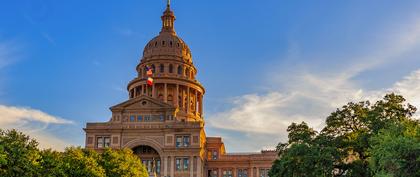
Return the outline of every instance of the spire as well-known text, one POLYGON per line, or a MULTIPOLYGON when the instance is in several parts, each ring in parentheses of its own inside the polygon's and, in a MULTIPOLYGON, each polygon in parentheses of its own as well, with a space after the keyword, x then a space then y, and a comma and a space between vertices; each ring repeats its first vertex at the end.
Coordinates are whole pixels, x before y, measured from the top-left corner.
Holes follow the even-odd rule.
POLYGON ((171 10, 170 5, 171 1, 169 0, 167 0, 167 6, 165 11, 164 12, 162 18, 161 16, 162 22, 162 29, 160 33, 170 33, 174 35, 177 33, 175 33, 174 24, 175 19, 174 12, 171 10))

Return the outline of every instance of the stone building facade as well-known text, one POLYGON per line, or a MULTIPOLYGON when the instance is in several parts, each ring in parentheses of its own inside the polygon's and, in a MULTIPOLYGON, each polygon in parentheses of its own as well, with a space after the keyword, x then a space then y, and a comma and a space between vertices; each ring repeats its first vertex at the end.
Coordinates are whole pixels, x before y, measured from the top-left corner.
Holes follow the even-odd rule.
POLYGON ((193 63, 191 52, 187 45, 176 33, 174 27, 175 16, 168 3, 162 17, 162 28, 160 34, 154 38, 145 46, 142 59, 136 68, 138 74, 136 78, 129 82, 127 87, 130 98, 126 101, 111 107, 112 115, 110 121, 97 123, 87 123, 85 130, 86 134, 86 148, 100 151, 107 147, 116 149, 130 148, 139 156, 148 169, 150 176, 169 177, 265 177, 277 155, 275 151, 262 151, 258 153, 226 153, 222 138, 218 137, 207 137, 204 129, 203 102, 205 89, 196 78, 197 70, 193 63), (152 69, 154 82, 152 86, 147 84, 146 66, 152 69))

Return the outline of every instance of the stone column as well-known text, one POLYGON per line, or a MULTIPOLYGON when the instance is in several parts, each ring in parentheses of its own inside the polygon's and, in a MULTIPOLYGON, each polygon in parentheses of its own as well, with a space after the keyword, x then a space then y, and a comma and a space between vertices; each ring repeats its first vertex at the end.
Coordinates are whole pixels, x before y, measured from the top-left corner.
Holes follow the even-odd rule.
POLYGON ((181 105, 177 104, 179 103, 179 86, 180 85, 176 84, 176 88, 175 99, 174 97, 175 105, 174 103, 175 107, 179 107, 181 105))
POLYGON ((203 103, 204 103, 203 99, 203 95, 201 92, 200 97, 200 115, 203 116, 203 103))
POLYGON ((187 109, 186 113, 187 111, 187 115, 190 111, 190 87, 187 86, 187 106, 186 111, 187 109))
POLYGON ((190 177, 193 177, 194 171, 193 172, 194 162, 194 156, 190 156, 190 164, 189 169, 190 167, 190 177))
POLYGON ((233 167, 232 172, 233 177, 237 177, 238 173, 237 175, 237 170, 238 169, 234 168, 233 167))
POLYGON ((198 106, 197 107, 198 99, 198 92, 199 91, 195 90, 195 99, 194 97, 195 101, 194 100, 195 104, 194 106, 195 114, 197 117, 198 115, 198 108, 197 110, 198 106))
POLYGON ((162 162, 163 166, 163 173, 164 177, 167 177, 168 176, 168 172, 167 172, 168 170, 167 165, 168 167, 168 162, 167 162, 168 160, 169 159, 165 156, 163 160, 163 164, 162 162))
POLYGON ((167 90, 167 83, 165 83, 164 86, 164 102, 167 103, 167 95, 168 97, 167 90))
POLYGON ((204 176, 202 170, 203 168, 201 164, 201 159, 198 155, 197 160, 197 177, 199 177, 204 176))
POLYGON ((222 177, 222 169, 220 167, 218 170, 218 177, 222 177))
POLYGON ((174 177, 175 176, 174 173, 175 175, 174 169, 175 171, 175 157, 173 156, 171 156, 171 168, 170 166, 171 172, 170 173, 171 175, 169 176, 174 177))

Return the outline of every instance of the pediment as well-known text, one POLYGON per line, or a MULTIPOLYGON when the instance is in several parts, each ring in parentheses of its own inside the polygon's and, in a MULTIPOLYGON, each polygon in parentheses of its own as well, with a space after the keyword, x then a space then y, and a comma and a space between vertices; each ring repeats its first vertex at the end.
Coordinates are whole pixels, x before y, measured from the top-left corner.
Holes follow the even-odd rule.
POLYGON ((139 97, 133 98, 122 103, 115 105, 110 108, 112 112, 116 111, 133 110, 164 110, 162 109, 169 110, 167 109, 172 110, 171 109, 175 110, 175 107, 162 101, 146 96, 141 96, 139 97))

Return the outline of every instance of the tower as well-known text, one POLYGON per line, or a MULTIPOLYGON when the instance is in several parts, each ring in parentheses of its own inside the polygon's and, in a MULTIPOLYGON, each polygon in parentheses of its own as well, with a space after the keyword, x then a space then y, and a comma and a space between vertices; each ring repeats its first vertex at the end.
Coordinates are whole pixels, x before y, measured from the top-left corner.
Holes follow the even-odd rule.
POLYGON ((204 87, 200 84, 196 78, 197 70, 193 63, 191 52, 187 44, 176 34, 174 26, 175 18, 174 13, 168 4, 161 18, 162 22, 162 27, 159 35, 150 40, 144 48, 142 59, 136 68, 138 76, 128 84, 129 98, 131 99, 142 96, 150 97, 159 100, 164 103, 174 106, 177 110, 175 118, 181 121, 194 122, 203 122, 203 96, 205 92, 204 87), (153 72, 153 77, 154 83, 151 87, 147 83, 148 76, 146 74, 147 67, 151 68, 153 72))
POLYGON ((124 148, 130 148, 140 157, 143 163, 147 168, 150 176, 170 177, 181 176, 200 177, 204 175, 205 149, 206 136, 204 130, 203 107, 203 96, 206 90, 196 79, 197 70, 193 63, 191 52, 187 44, 176 34, 174 26, 175 16, 169 3, 161 17, 162 25, 160 33, 146 44, 140 61, 136 68, 137 76, 127 84, 128 100, 124 102, 111 107, 112 116, 109 122, 99 123, 88 123, 85 129, 86 135, 86 148, 101 151, 105 148, 119 149, 124 148), (148 83, 148 77, 153 77, 153 85, 148 83), (146 73, 149 69, 153 71, 151 75, 146 73))

